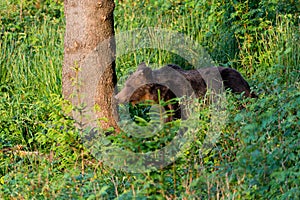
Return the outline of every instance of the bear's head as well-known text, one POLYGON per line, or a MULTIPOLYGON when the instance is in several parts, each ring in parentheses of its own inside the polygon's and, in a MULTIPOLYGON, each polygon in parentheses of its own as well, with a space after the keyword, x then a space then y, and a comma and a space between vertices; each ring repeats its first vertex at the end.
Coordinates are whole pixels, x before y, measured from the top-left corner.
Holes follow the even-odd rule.
POLYGON ((125 103, 129 102, 133 104, 135 104, 144 100, 148 100, 152 98, 149 96, 151 93, 151 89, 155 80, 153 79, 152 70, 150 67, 146 66, 146 64, 145 63, 141 63, 138 67, 138 69, 126 80, 125 85, 121 91, 115 96, 116 100, 120 103, 125 103))

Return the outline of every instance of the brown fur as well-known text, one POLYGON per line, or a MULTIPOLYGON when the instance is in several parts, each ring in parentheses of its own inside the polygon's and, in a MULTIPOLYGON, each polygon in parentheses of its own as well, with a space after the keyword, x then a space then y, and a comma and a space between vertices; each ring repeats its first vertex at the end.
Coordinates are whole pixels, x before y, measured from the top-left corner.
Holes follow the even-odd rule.
MULTIPOLYGON (((182 97, 189 88, 186 88, 182 82, 183 78, 188 82, 197 98, 203 97, 206 93, 209 84, 213 84, 218 85, 223 83, 224 89, 229 89, 234 93, 242 93, 246 97, 258 97, 253 93, 251 93, 249 85, 239 72, 231 68, 226 68, 222 67, 201 69, 197 70, 184 70, 176 65, 170 64, 154 71, 143 63, 139 65, 139 66, 136 72, 131 75, 127 80, 123 89, 116 95, 116 98, 120 103, 129 102, 134 105, 147 100, 151 100, 158 104, 159 98, 158 90, 160 93, 160 98, 165 101, 167 101, 176 97, 173 90, 175 88, 179 95, 182 97), (220 81, 216 80, 210 80, 211 77, 218 79, 218 74, 220 81), (167 85, 175 87, 170 89, 167 85), (209 83, 210 81, 216 83, 209 83)), ((180 118, 180 105, 176 102, 175 104, 171 104, 165 107, 166 110, 174 110, 175 112, 174 116, 167 119, 167 121, 171 121, 174 118, 180 118)), ((189 91, 188 94, 192 94, 189 91)))

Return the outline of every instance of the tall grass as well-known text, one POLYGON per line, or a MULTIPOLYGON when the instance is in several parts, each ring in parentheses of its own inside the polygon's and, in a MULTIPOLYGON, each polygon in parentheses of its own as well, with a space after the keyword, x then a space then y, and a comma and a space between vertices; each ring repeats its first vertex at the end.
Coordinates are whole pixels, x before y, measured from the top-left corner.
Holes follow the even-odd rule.
POLYGON ((36 93, 37 96, 46 96, 52 93, 61 94, 61 71, 63 51, 63 40, 64 28, 63 24, 58 24, 45 20, 43 23, 34 21, 25 33, 20 33, 15 38, 5 32, 0 44, 2 53, 1 54, 1 83, 5 83, 14 88, 18 88, 36 93))
MULTIPOLYGON (((73 120, 68 117, 62 109, 62 104, 70 111, 73 107, 61 99, 61 74, 63 55, 64 18, 62 1, 34 1, 7 0, 1 1, 0 14, 1 18, 0 63, 0 199, 68 199, 72 198, 77 199, 198 199, 295 199, 299 198, 299 120, 300 85, 299 81, 300 47, 299 13, 295 11, 293 4, 273 4, 268 1, 262 1, 259 8, 247 1, 234 4, 222 1, 209 2, 205 1, 134 1, 130 0, 116 1, 115 20, 115 28, 117 33, 137 28, 152 27, 164 28, 182 33, 201 44, 210 54, 218 64, 238 68, 259 95, 258 99, 243 99, 233 96, 228 96, 228 118, 221 130, 220 138, 211 149, 205 152, 201 151, 202 142, 209 128, 211 118, 205 106, 199 111, 199 130, 189 148, 184 151, 179 159, 162 170, 137 174, 118 171, 94 158, 82 143, 73 120), (262 11, 269 3, 271 7, 267 16, 262 11), (239 111, 240 104, 246 107, 239 111)), ((188 68, 186 61, 169 52, 153 49, 144 49, 117 58, 117 72, 120 79, 126 77, 128 73, 134 71, 138 63, 145 61, 159 65, 174 62, 188 68)), ((152 148, 160 148, 154 141, 139 140, 142 144, 136 143, 127 132, 107 138, 124 148, 128 148, 135 152, 146 152, 152 148)))

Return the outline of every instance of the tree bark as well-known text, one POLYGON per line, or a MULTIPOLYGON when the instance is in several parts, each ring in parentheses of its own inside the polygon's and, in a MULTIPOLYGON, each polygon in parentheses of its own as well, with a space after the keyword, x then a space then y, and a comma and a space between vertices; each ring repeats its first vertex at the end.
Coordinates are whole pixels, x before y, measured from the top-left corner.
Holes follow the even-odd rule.
POLYGON ((64 47, 63 81, 63 96, 77 106, 83 103, 87 106, 82 112, 73 113, 73 117, 79 122, 81 127, 94 126, 99 122, 103 129, 110 127, 118 128, 114 117, 115 107, 112 100, 116 83, 115 62, 115 49, 113 13, 115 4, 113 0, 64 0, 66 23, 66 29, 64 47), (94 113, 95 104, 98 107, 94 113), (104 118, 108 120, 99 120, 104 118))

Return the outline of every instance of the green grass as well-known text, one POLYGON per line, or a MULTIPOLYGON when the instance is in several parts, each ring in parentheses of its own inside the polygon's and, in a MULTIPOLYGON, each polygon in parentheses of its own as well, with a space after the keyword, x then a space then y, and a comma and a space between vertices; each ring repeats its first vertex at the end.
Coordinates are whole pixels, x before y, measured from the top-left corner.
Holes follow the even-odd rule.
MULTIPOLYGON (((130 173, 114 169, 94 157, 82 142, 81 133, 74 125, 74 121, 66 114, 74 108, 61 98, 61 76, 63 57, 63 41, 65 25, 63 13, 63 5, 61 1, 33 1, 5 0, 0 3, 0 164, 0 199, 7 199, 149 199, 197 199, 297 199, 300 195, 299 167, 300 117, 299 107, 300 101, 300 53, 299 10, 295 1, 284 2, 279 0, 275 2, 261 1, 259 5, 249 1, 233 4, 220 1, 152 1, 116 1, 115 20, 116 33, 139 28, 153 27, 164 28, 182 33, 202 45, 210 54, 217 64, 239 69, 259 96, 258 99, 242 99, 229 94, 227 108, 229 114, 218 139, 211 149, 201 151, 203 140, 211 128, 209 108, 202 105, 198 112, 200 117, 194 139, 177 160, 165 168, 157 171, 141 173, 130 173), (240 104, 246 105, 246 109, 238 110, 240 104)), ((117 74, 121 82, 143 61, 161 65, 167 63, 177 63, 187 68, 191 67, 185 60, 169 52, 155 49, 143 49, 117 58, 117 74)), ((107 137, 115 145, 137 152, 146 152, 153 149, 159 149, 175 131, 167 129, 151 138, 133 140, 129 132, 107 137), (166 133, 166 138, 160 136, 166 133)))

